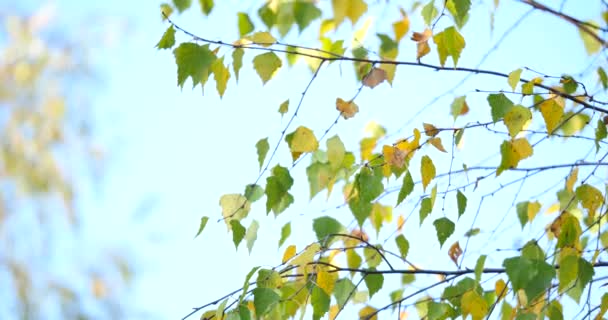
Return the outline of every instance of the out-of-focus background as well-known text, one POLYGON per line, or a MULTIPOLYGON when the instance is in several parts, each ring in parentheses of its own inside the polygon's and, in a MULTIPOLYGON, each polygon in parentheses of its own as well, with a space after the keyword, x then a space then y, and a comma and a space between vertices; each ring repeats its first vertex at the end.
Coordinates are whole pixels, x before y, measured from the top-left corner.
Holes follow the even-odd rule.
MULTIPOLYGON (((243 72, 238 86, 231 79, 226 96, 221 101, 212 88, 190 90, 188 83, 181 91, 176 84, 176 69, 171 52, 153 48, 168 25, 161 20, 159 3, 127 1, 0 1, 0 212, 0 319, 173 319, 183 317, 189 310, 237 289, 252 266, 278 264, 281 254, 276 245, 281 225, 292 220, 294 240, 311 236, 310 218, 327 206, 321 200, 294 206, 289 214, 276 219, 260 215, 260 236, 251 256, 243 245, 236 252, 224 224, 213 219, 220 216, 219 197, 224 193, 238 192, 258 174, 254 144, 260 138, 276 139, 286 122, 275 112, 287 95, 297 97, 311 76, 306 66, 298 66, 263 88, 254 72, 243 72), (213 217, 201 237, 194 239, 201 215, 213 217)), ((576 30, 561 21, 542 18, 541 14, 526 20, 500 44, 500 50, 492 54, 483 67, 508 72, 527 64, 548 73, 579 72, 586 67, 584 47, 556 41, 542 49, 552 54, 532 55, 536 40, 545 37, 577 37, 576 30)), ((395 130, 411 115, 393 116, 411 106, 423 106, 436 93, 441 93, 459 81, 462 75, 448 75, 439 83, 433 71, 421 71, 417 77, 406 77, 392 86, 410 89, 423 84, 428 89, 363 93, 358 104, 368 106, 358 118, 343 125, 339 130, 353 133, 347 143, 355 147, 368 120, 374 119, 395 130)), ((488 19, 473 20, 466 29, 465 38, 476 38, 488 45, 476 47, 472 39, 459 65, 474 66, 526 10, 523 5, 500 10, 490 31, 488 19)), ((337 67, 329 77, 321 78, 309 94, 308 111, 297 120, 304 123, 317 122, 319 130, 330 125, 335 116, 332 104, 337 94, 347 97, 357 88, 351 80, 339 84, 337 67)), ((196 9, 178 17, 179 24, 208 38, 229 41, 237 38, 234 6, 249 8, 237 0, 218 4, 212 17, 204 19, 196 9)), ((600 11, 567 2, 572 14, 584 18, 600 11)), ((471 88, 488 89, 492 82, 483 79, 471 88)), ((308 194, 307 186, 302 183, 294 193, 308 194)), ((453 92, 443 105, 446 116, 453 92)), ((277 159, 289 163, 287 152, 277 159)), ((482 4, 472 9, 487 12, 482 4)), ((290 40, 301 40, 293 33, 290 40)))

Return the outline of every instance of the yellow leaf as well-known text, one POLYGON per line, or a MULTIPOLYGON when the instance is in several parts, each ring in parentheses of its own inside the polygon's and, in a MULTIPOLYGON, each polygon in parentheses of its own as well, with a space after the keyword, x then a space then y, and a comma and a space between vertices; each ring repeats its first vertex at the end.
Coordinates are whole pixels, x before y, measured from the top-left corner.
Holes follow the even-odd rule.
POLYGON ((528 221, 533 221, 533 220, 540 210, 541 208, 541 204, 537 201, 533 201, 535 202, 528 202, 527 214, 528 216, 528 221))
POLYGON ((417 45, 417 60, 419 60, 430 52, 430 48, 428 44, 428 41, 424 41, 422 42, 418 42, 417 45))
POLYGON ((251 41, 255 44, 260 45, 266 47, 268 47, 276 43, 276 39, 268 32, 257 32, 252 35, 245 38, 251 41))
POLYGON ((396 71, 396 66, 395 64, 391 64, 385 63, 380 65, 380 69, 384 70, 386 73, 386 80, 390 83, 388 84, 392 85, 395 75, 396 71))
MULTIPOLYGON (((588 55, 592 55, 600 51, 602 44, 594 37, 585 31, 579 28, 579 32, 585 48, 588 55)), ((587 27, 593 34, 597 35, 597 30, 594 28, 587 27)), ((599 26, 598 22, 592 21, 588 21, 586 22, 595 26, 599 26)))
POLYGON ((428 140, 429 142, 430 143, 439 150, 443 152, 447 153, 447 152, 443 146, 441 140, 441 138, 437 137, 433 137, 428 140))
POLYGON ((337 316, 340 309, 338 305, 336 304, 335 304, 331 306, 329 312, 329 318, 330 320, 334 320, 337 316))
POLYGON ((458 259, 461 255, 463 252, 460 246, 458 241, 457 241, 450 247, 448 251, 448 255, 453 262, 457 265, 458 265, 458 259))
POLYGON ((508 78, 508 82, 511 87, 514 92, 519 82, 522 71, 522 69, 520 68, 509 73, 508 78))
POLYGON ((575 167, 571 172, 568 177, 565 184, 565 188, 570 192, 573 192, 573 187, 577 180, 578 176, 578 167, 575 167))
POLYGON ((473 320, 480 320, 484 318, 488 311, 488 306, 486 302, 476 291, 472 290, 465 293, 462 298, 461 301, 463 319, 466 319, 469 314, 472 316, 473 320))
POLYGON ((533 150, 527 139, 523 138, 515 139, 512 143, 515 150, 518 154, 520 158, 520 160, 526 159, 527 158, 533 154, 533 150))
POLYGON ((549 215, 559 211, 560 207, 560 203, 558 202, 552 205, 546 210, 545 214, 549 215))
POLYGON ((372 89, 384 81, 387 80, 387 75, 386 71, 380 68, 372 68, 368 74, 364 77, 362 81, 363 85, 372 88, 372 89))
POLYGON ((398 168, 402 168, 405 164, 407 153, 398 148, 388 145, 383 145, 383 155, 385 162, 383 168, 383 172, 385 177, 389 177, 391 173, 391 166, 398 168))
POLYGON ((327 295, 331 296, 333 292, 335 284, 338 278, 338 274, 335 272, 329 272, 326 270, 320 270, 317 274, 317 286, 319 287, 327 293, 327 295))
POLYGON ((367 10, 367 4, 362 0, 332 0, 332 6, 334 14, 334 20, 337 26, 341 24, 346 17, 355 25, 359 19, 367 10))
POLYGON ((397 221, 397 228, 398 232, 402 232, 401 231, 403 227, 405 222, 405 217, 404 219, 403 215, 399 215, 397 221))
POLYGON ((406 35, 409 30, 410 21, 405 11, 401 8, 400 7, 401 16, 402 14, 402 19, 397 21, 392 24, 395 35, 396 42, 398 42, 406 35))
POLYGON ((291 141, 290 148, 292 153, 298 153, 313 152, 318 149, 318 142, 312 131, 304 126, 299 126, 293 134, 293 137, 291 141))
POLYGON ((426 155, 422 157, 421 162, 421 174, 422 178, 423 190, 425 190, 428 185, 433 178, 434 178, 436 174, 436 170, 431 158, 426 155))
POLYGON ((437 47, 438 54, 439 54, 440 63, 443 67, 448 56, 451 56, 453 60, 454 66, 456 66, 460 57, 460 55, 466 44, 465 40, 459 32, 453 26, 447 28, 443 31, 433 36, 433 40, 437 47))
POLYGON ((359 319, 373 320, 377 320, 377 314, 374 314, 374 316, 370 317, 369 316, 374 313, 377 312, 377 309, 370 306, 366 306, 359 311, 359 319))
POLYGON ((308 246, 307 246, 305 250, 292 260, 289 264, 295 266, 301 266, 306 265, 312 262, 314 258, 314 257, 321 249, 321 247, 319 243, 314 243, 308 246))
POLYGON ((271 79, 277 70, 279 70, 282 65, 281 59, 273 52, 268 52, 256 56, 253 61, 254 68, 260 77, 264 84, 271 79))
POLYGON ((373 21, 373 18, 369 17, 363 24, 360 28, 353 33, 353 38, 351 42, 351 47, 356 47, 361 46, 365 39, 368 31, 373 21))
POLYGON ((225 194, 220 199, 220 205, 222 208, 222 214, 229 228, 230 228, 230 220, 233 219, 239 220, 243 218, 247 215, 250 210, 251 205, 247 198, 239 194, 225 194))
POLYGON ((291 245, 286 248, 286 249, 283 256, 282 263, 285 263, 295 256, 296 252, 296 247, 295 245, 291 245))
POLYGON ((507 292, 506 284, 504 280, 502 279, 500 279, 496 281, 495 286, 495 293, 497 297, 497 301, 499 301, 506 296, 507 292))
POLYGON ((543 78, 539 77, 532 78, 529 82, 522 84, 521 89, 522 87, 522 94, 527 95, 529 95, 533 93, 534 86, 543 82, 543 78))
POLYGON ((341 112, 341 115, 346 119, 352 118, 359 110, 358 106, 351 100, 352 101, 345 101, 341 98, 337 98, 336 101, 336 109, 341 112))
POLYGON ((423 123, 423 127, 426 135, 430 137, 432 137, 436 136, 439 132, 439 131, 434 125, 427 123, 423 123))
POLYGON ((416 32, 415 31, 410 39, 416 42, 424 42, 428 40, 432 36, 432 32, 431 29, 427 28, 422 33, 416 32))
POLYGON ((331 31, 336 29, 336 24, 334 20, 332 19, 326 19, 322 21, 321 24, 319 32, 319 38, 323 38, 327 32, 331 31))
POLYGON ((532 119, 532 114, 529 109, 523 106, 519 105, 515 105, 508 111, 504 117, 504 122, 508 129, 510 136, 513 138, 521 131, 528 121, 532 119))
POLYGON ((552 134, 556 127, 559 125, 564 113, 563 111, 563 107, 554 100, 556 99, 549 99, 542 102, 539 107, 546 124, 547 132, 550 134, 552 134))

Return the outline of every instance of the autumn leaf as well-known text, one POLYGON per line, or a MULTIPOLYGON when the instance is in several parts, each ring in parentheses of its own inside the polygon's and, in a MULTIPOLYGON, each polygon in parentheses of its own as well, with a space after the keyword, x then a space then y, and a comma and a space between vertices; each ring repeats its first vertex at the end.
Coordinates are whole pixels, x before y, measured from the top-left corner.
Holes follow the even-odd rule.
POLYGON ((421 172, 423 188, 425 190, 428 185, 433 178, 434 178, 436 174, 436 170, 434 165, 431 159, 426 155, 422 157, 421 162, 421 172))
POLYGON ((256 71, 264 84, 270 80, 274 74, 282 65, 280 58, 273 52, 268 52, 256 56, 253 60, 253 64, 256 71))
POLYGON ((355 25, 359 19, 367 10, 367 4, 362 0, 332 0, 332 6, 334 14, 334 18, 335 24, 339 26, 346 17, 355 25))
POLYGON ((441 140, 441 138, 437 137, 432 137, 434 138, 429 138, 428 142, 440 151, 446 153, 448 153, 447 152, 443 146, 441 140))
POLYGON ((351 100, 352 101, 345 101, 341 98, 337 98, 336 101, 336 109, 341 112, 341 114, 345 120, 353 117, 359 111, 359 107, 351 100))
POLYGON ((519 105, 515 105, 505 114, 504 118, 504 122, 508 129, 510 135, 513 139, 532 118, 532 114, 529 109, 523 106, 519 105))
POLYGON ((555 130, 560 123, 564 113, 563 111, 563 107, 553 99, 547 99, 541 103, 539 107, 542 115, 545 121, 546 126, 548 134, 553 134, 555 130))
POLYGON ((409 31, 410 21, 406 12, 401 8, 400 7, 401 19, 393 23, 392 25, 395 36, 395 39, 398 43, 405 35, 409 31))
POLYGON ((296 255, 296 246, 294 245, 289 245, 284 252, 282 260, 283 265, 284 264, 291 259, 296 255))
POLYGON ((451 105, 451 111, 450 113, 453 117, 455 121, 457 117, 462 115, 466 115, 469 111, 469 107, 466 101, 466 96, 461 96, 454 99, 451 105))
POLYGON ((380 68, 372 68, 368 74, 364 77, 362 81, 363 85, 372 88, 372 89, 384 81, 387 80, 387 75, 386 71, 380 68))
POLYGON ((457 267, 458 265, 458 259, 461 255, 463 252, 460 246, 458 241, 451 246, 450 247, 448 251, 448 255, 457 267))
POLYGON ((508 82, 511 87, 514 92, 516 88, 516 87, 520 80, 521 72, 522 74, 522 69, 520 68, 509 73, 508 78, 508 82))
POLYGON ((423 123, 423 125, 424 131, 427 136, 432 137, 436 136, 439 132, 439 131, 434 125, 427 123, 423 123))
POLYGON ((465 41, 461 34, 453 27, 448 27, 443 31, 433 36, 434 43, 437 45, 437 48, 441 65, 444 66, 448 56, 451 56, 456 67, 461 53, 465 46, 465 41))

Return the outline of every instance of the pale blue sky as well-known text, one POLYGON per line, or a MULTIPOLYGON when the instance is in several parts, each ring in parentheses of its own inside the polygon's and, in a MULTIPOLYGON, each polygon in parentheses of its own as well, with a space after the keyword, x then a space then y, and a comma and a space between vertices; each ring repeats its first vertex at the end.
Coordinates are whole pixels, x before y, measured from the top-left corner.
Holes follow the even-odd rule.
MULTIPOLYGON (((215 223, 220 214, 219 199, 222 194, 240 192, 257 177, 258 169, 254 145, 258 139, 268 137, 273 148, 290 114, 282 119, 277 111, 279 104, 290 97, 292 109, 310 77, 307 67, 284 68, 264 87, 248 63, 244 66, 238 86, 231 78, 225 97, 220 101, 210 80, 203 96, 199 87, 192 91, 188 82, 181 91, 176 85, 176 68, 170 50, 159 51, 153 48, 168 25, 159 18, 159 2, 78 2, 65 0, 56 2, 60 20, 76 26, 92 16, 103 16, 101 28, 109 28, 109 42, 91 54, 101 81, 93 99, 100 136, 109 152, 105 174, 98 189, 90 189, 81 206, 89 216, 86 229, 94 246, 123 247, 135 257, 136 283, 133 293, 133 303, 160 319, 182 318, 193 307, 207 303, 241 286, 246 273, 255 265, 272 266, 279 264, 284 248, 277 249, 280 228, 287 220, 292 222, 292 236, 288 242, 302 248, 312 240, 311 218, 328 214, 348 225, 352 219, 347 209, 319 211, 340 204, 338 188, 327 205, 322 194, 308 203, 308 188, 304 171, 309 160, 302 161, 294 170, 296 203, 278 218, 264 216, 264 202, 255 203, 249 217, 257 219, 261 226, 251 257, 242 243, 237 253, 223 222, 215 223), (202 215, 212 217, 200 238, 192 240, 202 215), (142 212, 136 213, 143 202, 149 201, 142 212)), ((399 67, 392 89, 385 83, 372 90, 365 88, 356 101, 362 111, 353 119, 339 122, 329 135, 340 134, 348 150, 356 151, 366 122, 372 119, 387 127, 389 134, 399 128, 433 97, 451 87, 467 74, 452 72, 438 72, 412 67, 399 67)), ((507 73, 524 65, 551 75, 581 72, 588 61, 576 30, 557 18, 534 12, 492 53, 482 67, 507 73)), ((289 132, 301 124, 311 127, 319 136, 337 116, 334 105, 335 97, 351 98, 359 86, 352 80, 351 65, 336 63, 322 71, 307 95, 301 112, 289 132)), ((441 252, 430 219, 418 229, 417 209, 404 231, 412 246, 409 259, 423 266, 454 268, 447 256, 447 246, 461 237, 470 225, 480 197, 498 185, 489 181, 475 193, 468 189, 469 210, 441 252), (429 249, 441 253, 436 257, 427 256, 429 249)), ((503 0, 496 16, 494 33, 490 34, 488 14, 492 0, 473 5, 472 18, 463 31, 467 44, 458 66, 473 67, 508 27, 529 8, 503 0)), ((448 107, 455 96, 467 94, 472 115, 456 124, 461 125, 478 118, 490 119, 485 94, 473 93, 474 89, 490 90, 507 89, 506 79, 479 76, 427 109, 395 139, 409 136, 424 120, 443 127, 453 124, 448 107)), ((185 14, 171 17, 181 26, 203 37, 229 42, 237 39, 235 7, 245 10, 256 6, 243 5, 241 1, 221 1, 211 18, 203 18, 196 6, 185 14)), ((458 152, 454 165, 460 169, 462 161, 470 165, 497 153, 500 140, 479 129, 465 134, 465 152, 458 152)), ((506 213, 515 190, 509 188, 497 199, 486 199, 481 223, 494 223, 506 213)), ((557 164, 579 159, 592 143, 558 154, 548 143, 544 151, 557 164)), ((572 0, 565 3, 565 10, 584 20, 595 16, 599 8, 585 8, 572 0)), ((538 193, 537 182, 558 181, 568 173, 563 169, 555 177, 547 176, 525 185, 521 195, 538 193)), ((426 148, 441 173, 448 169, 449 157, 426 148)), ((400 59, 414 60, 414 44, 405 39, 401 49, 400 59)), ((408 215, 422 191, 419 185, 413 201, 396 208, 393 213, 408 215)), ((306 33, 300 38, 292 31, 285 42, 310 44, 314 37, 306 33)), ((274 161, 288 167, 291 161, 284 146, 274 161)), ((485 250, 480 238, 471 248, 472 252, 496 254, 485 250)), ((421 20, 415 15, 410 30, 422 31, 421 20)), ((519 240, 524 242, 538 234, 525 229, 519 240)), ((537 157, 521 163, 532 167, 546 160, 537 157)), ((499 266, 503 258, 490 256, 486 265, 499 266)), ((513 225, 515 214, 512 210, 504 227, 513 225)), ((437 62, 436 53, 432 51, 426 62, 437 62)), ((517 243, 505 242, 497 247, 513 248, 517 243)), ((551 7, 558 7, 562 1, 545 1, 551 7)), ((433 217, 441 216, 439 199, 433 217)), ((466 182, 465 177, 458 177, 452 183, 466 182)), ((178 41, 188 41, 187 37, 178 33, 178 41)), ((499 164, 496 155, 487 164, 499 164)), ((534 74, 525 71, 522 77, 531 78, 534 74)), ((250 53, 245 55, 246 63, 254 57, 250 53)), ((476 261, 472 257, 465 265, 471 266, 476 261)), ((386 229, 381 241, 393 230, 386 229)), ((447 134, 443 145, 450 146, 447 134)), ((395 204, 391 196, 385 204, 395 204)), ((375 240, 375 231, 367 230, 375 240)), ((521 231, 517 224, 511 231, 521 231)), ((380 21, 378 28, 388 27, 380 21)), ((595 78, 586 82, 595 85, 595 78)), ((381 29, 369 33, 389 31, 381 29)))

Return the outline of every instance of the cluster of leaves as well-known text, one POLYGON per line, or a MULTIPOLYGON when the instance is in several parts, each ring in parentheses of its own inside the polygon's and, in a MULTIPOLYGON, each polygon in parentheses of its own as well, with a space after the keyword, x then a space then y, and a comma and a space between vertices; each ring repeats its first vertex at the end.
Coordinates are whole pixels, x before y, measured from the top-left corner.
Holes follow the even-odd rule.
MULTIPOLYGON (((373 123, 357 149, 348 151, 339 135, 325 139, 304 125, 294 129, 288 125, 279 143, 285 143, 295 165, 308 153, 311 159, 306 171, 311 199, 325 190, 328 197, 341 185, 345 207, 349 208, 356 225, 354 229, 327 215, 312 221, 317 240, 298 252, 294 244, 286 246, 281 265, 271 269, 253 268, 247 276, 239 298, 229 303, 230 296, 223 297, 218 308, 204 313, 202 319, 289 318, 312 309, 313 319, 336 318, 348 304, 365 304, 358 312, 360 319, 376 319, 379 312, 396 309, 402 318, 405 306, 416 306, 421 318, 435 319, 464 318, 482 319, 490 316, 499 302, 504 319, 565 318, 561 297, 566 294, 579 304, 586 289, 588 293, 589 316, 593 311, 600 320, 608 308, 608 294, 593 296, 591 286, 598 269, 608 265, 600 260, 608 245, 605 180, 594 184, 589 181, 608 153, 597 161, 555 165, 533 168, 521 168, 519 163, 534 156, 535 146, 556 136, 574 140, 595 119, 595 138, 583 137, 595 144, 595 154, 605 150, 607 103, 601 102, 587 91, 587 87, 572 76, 522 78, 523 68, 508 73, 460 67, 458 63, 467 44, 461 32, 467 23, 471 9, 471 0, 448 0, 437 6, 433 0, 421 4, 417 2, 408 10, 398 7, 399 18, 391 24, 392 34, 377 33, 377 50, 368 49, 360 40, 349 49, 343 40, 330 36, 348 21, 355 27, 368 14, 370 3, 362 0, 333 0, 325 12, 316 1, 266 1, 257 11, 257 19, 244 12, 237 13, 239 37, 234 43, 209 40, 181 28, 169 18, 172 6, 181 12, 189 6, 190 1, 176 1, 161 6, 169 27, 156 46, 160 49, 173 49, 180 88, 190 78, 194 87, 204 86, 213 74, 219 96, 224 95, 231 74, 238 80, 245 53, 253 54, 252 67, 265 85, 286 62, 290 66, 301 60, 311 68, 314 80, 323 66, 336 61, 351 63, 360 86, 372 89, 385 82, 392 86, 398 66, 405 65, 442 70, 454 70, 500 77, 520 100, 515 103, 503 89, 488 94, 484 118, 460 126, 442 127, 427 123, 412 129, 411 136, 387 143, 386 129, 373 123), (486 255, 479 255, 474 270, 462 267, 470 240, 481 232, 474 225, 448 248, 448 257, 456 264, 457 270, 425 270, 408 261, 410 241, 402 231, 406 218, 400 214, 392 234, 393 244, 371 244, 365 230, 372 228, 378 233, 393 221, 393 204, 387 204, 383 197, 397 191, 396 206, 411 197, 419 184, 423 193, 416 203, 420 226, 429 222, 439 196, 453 195, 454 215, 445 213, 431 222, 440 248, 451 238, 457 238, 456 226, 462 216, 473 211, 467 208, 469 197, 483 179, 500 179, 520 171, 529 173, 508 183, 524 181, 531 175, 560 167, 572 169, 547 212, 553 217, 540 238, 531 240, 514 256, 504 258, 500 268, 485 268, 486 255), (497 128, 506 128, 506 138, 495 147, 501 159, 494 166, 453 169, 454 147, 461 147, 465 131, 483 128, 498 135, 497 128), (281 43, 274 35, 285 37, 296 26, 299 33, 313 27, 318 33, 318 48, 281 43), (402 274, 401 288, 388 294, 391 302, 380 308, 374 307, 370 299, 384 287, 384 277, 392 274, 402 274), (485 169, 491 172, 455 188, 451 183, 452 176, 485 169), (415 52, 399 53, 400 46, 409 33, 416 48, 415 52), (431 149, 451 157, 449 170, 443 170, 431 149), (436 286, 443 286, 443 291, 435 297, 418 297, 436 286), (410 31, 410 22, 416 15, 423 26, 419 32, 410 31), (175 43, 178 30, 193 38, 191 42, 175 43), (589 175, 579 181, 578 173, 581 166, 593 166, 589 175), (487 274, 500 274, 500 278, 489 288, 487 274), (541 132, 545 137, 532 143, 530 132, 541 132), (425 274, 440 275, 441 280, 429 284, 425 274), (436 52, 437 65, 425 63, 432 51, 436 52), (409 264, 409 269, 394 269, 394 261, 409 264), (449 25, 438 32, 438 21, 450 19, 449 25), (415 281, 422 289, 411 292, 406 286, 415 281), (451 153, 444 147, 442 139, 451 139, 451 153), (395 190, 388 188, 393 180, 402 184, 395 190), (437 190, 445 184, 444 177, 449 178, 445 193, 437 190), (538 242, 545 237, 547 249, 543 250, 538 242), (250 281, 257 274, 255 288, 249 289, 250 281), (364 281, 367 291, 359 288, 364 281)), ((268 171, 265 185, 257 184, 273 160, 274 152, 267 158, 270 147, 267 137, 256 144, 261 176, 242 193, 224 195, 220 200, 223 218, 232 234, 236 248, 245 238, 250 252, 257 237, 258 223, 254 218, 248 228, 242 225, 256 201, 266 197, 266 213, 282 214, 296 201, 291 189, 295 182, 289 169, 278 164, 268 171)), ((608 23, 591 25, 561 13, 561 18, 581 29, 585 47, 590 55, 604 50, 597 35, 608 23)), ((532 223, 543 206, 536 198, 514 204, 522 229, 532 223)), ((359 111, 355 96, 350 99, 336 97, 335 108, 344 120, 355 117, 359 111)), ((454 122, 469 114, 468 96, 457 96, 450 105, 454 122)), ((607 89, 608 81, 602 65, 597 67, 601 95, 607 89)), ((289 222, 282 228, 279 246, 284 246, 291 232, 289 222)), ((353 38, 361 40, 369 27, 369 20, 353 33, 353 38)), ((204 14, 213 13, 213 1, 200 1, 204 14)), ((281 114, 289 113, 289 100, 278 106, 281 114)), ((210 218, 203 216, 198 233, 202 232, 210 218)))

